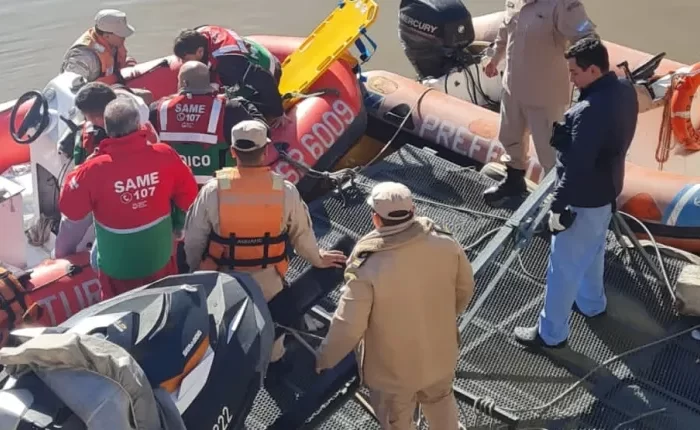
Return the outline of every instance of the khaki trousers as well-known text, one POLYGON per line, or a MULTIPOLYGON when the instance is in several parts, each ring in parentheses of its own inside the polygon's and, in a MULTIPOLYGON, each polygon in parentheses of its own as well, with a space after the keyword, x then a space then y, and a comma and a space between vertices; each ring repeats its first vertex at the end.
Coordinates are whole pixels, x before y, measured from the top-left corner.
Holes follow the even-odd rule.
POLYGON ((457 405, 452 388, 453 378, 451 377, 417 392, 389 393, 371 390, 370 401, 383 430, 416 430, 414 419, 414 412, 418 403, 422 405, 422 411, 428 421, 431 430, 459 430, 459 419, 457 405))
POLYGON ((538 159, 546 174, 554 167, 556 158, 555 151, 550 144, 553 127, 553 123, 562 120, 566 105, 553 105, 544 107, 528 106, 510 95, 509 91, 503 91, 500 113, 500 122, 498 138, 510 159, 506 164, 511 167, 521 170, 526 170, 529 162, 528 154, 530 143, 530 135, 532 136, 538 159))

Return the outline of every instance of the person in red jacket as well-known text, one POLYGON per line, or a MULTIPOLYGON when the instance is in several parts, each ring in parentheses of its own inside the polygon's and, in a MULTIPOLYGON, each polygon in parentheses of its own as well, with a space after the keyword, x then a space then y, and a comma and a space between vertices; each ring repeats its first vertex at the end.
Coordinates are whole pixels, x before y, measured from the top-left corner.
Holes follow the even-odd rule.
POLYGON ((208 65, 210 69, 212 82, 229 88, 227 94, 243 97, 254 103, 273 128, 287 124, 290 120, 284 113, 283 100, 278 88, 282 72, 279 60, 262 45, 249 38, 242 37, 232 30, 214 25, 207 25, 182 31, 174 41, 173 53, 182 61, 198 61, 208 65))
POLYGON ((93 213, 98 249, 97 262, 103 294, 119 294, 178 272, 173 250, 173 224, 171 216, 171 203, 186 212, 197 195, 197 185, 191 171, 168 144, 148 142, 147 131, 140 127, 139 107, 130 98, 118 97, 107 105, 105 112, 105 128, 108 136, 90 158, 67 176, 59 200, 59 207, 64 216, 71 220, 80 220, 93 213))

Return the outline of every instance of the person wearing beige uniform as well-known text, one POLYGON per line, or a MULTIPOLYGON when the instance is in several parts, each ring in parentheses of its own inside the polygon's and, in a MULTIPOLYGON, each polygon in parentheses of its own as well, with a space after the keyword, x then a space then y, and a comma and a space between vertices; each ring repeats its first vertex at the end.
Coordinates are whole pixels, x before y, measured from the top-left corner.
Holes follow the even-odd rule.
POLYGON ((595 33, 595 25, 590 21, 581 0, 506 0, 504 20, 500 27, 495 43, 495 53, 485 67, 485 74, 490 77, 498 75, 497 66, 504 57, 506 62, 503 77, 503 91, 500 114, 500 125, 498 138, 508 154, 503 159, 507 166, 507 178, 499 184, 486 190, 484 196, 488 203, 496 205, 507 198, 523 194, 526 190, 525 175, 528 164, 529 137, 531 133, 540 164, 547 173, 555 165, 555 150, 549 145, 553 123, 560 120, 570 100, 571 90, 568 79, 568 69, 564 54, 568 44, 595 33))
MULTIPOLYGON (((268 302, 283 289, 283 279, 287 269, 286 241, 289 241, 299 255, 318 268, 342 267, 347 257, 341 252, 320 250, 314 233, 308 209, 295 186, 264 165, 269 141, 267 136, 268 128, 263 122, 256 120, 241 121, 231 129, 232 150, 238 166, 223 169, 216 172, 216 177, 203 186, 187 215, 184 233, 184 250, 190 270, 231 270, 249 272, 261 287, 265 298, 268 302), (235 236, 243 240, 236 242, 235 236)), ((272 362, 278 361, 284 354, 283 337, 279 337, 273 348, 272 362)))
POLYGON ((472 267, 459 243, 427 217, 415 217, 411 193, 405 185, 385 181, 374 187, 368 201, 373 211, 372 220, 376 229, 359 240, 348 259, 342 296, 325 339, 320 349, 316 365, 317 372, 333 367, 357 346, 361 379, 370 388, 372 406, 383 428, 395 430, 414 429, 413 416, 416 404, 420 403, 432 429, 455 430, 459 428, 457 405, 453 393, 452 386, 459 350, 457 318, 467 307, 473 297, 474 283, 472 267))
POLYGON ((64 55, 61 67, 61 73, 68 71, 82 76, 89 82, 98 81, 110 85, 123 81, 120 71, 124 67, 136 65, 135 59, 127 56, 127 49, 124 41, 135 32, 134 28, 129 24, 125 13, 115 9, 103 9, 98 12, 94 18, 95 24, 77 39, 64 55))

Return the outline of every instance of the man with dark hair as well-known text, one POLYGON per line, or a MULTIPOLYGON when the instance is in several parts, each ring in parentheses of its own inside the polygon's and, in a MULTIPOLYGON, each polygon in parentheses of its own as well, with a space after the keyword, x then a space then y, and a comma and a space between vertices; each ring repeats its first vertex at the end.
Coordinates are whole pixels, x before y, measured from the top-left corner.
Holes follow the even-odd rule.
POLYGON ((113 9, 104 9, 95 14, 95 25, 78 38, 64 56, 61 72, 72 72, 82 76, 89 82, 98 81, 108 84, 113 84, 122 80, 120 72, 121 68, 137 63, 133 58, 127 57, 127 50, 124 43, 126 38, 134 34, 134 28, 128 24, 126 14, 121 11, 113 9))
POLYGON ((162 141, 171 145, 192 170, 199 185, 202 186, 212 178, 217 170, 234 165, 231 149, 231 130, 238 122, 255 119, 265 121, 253 104, 242 98, 228 99, 223 95, 216 93, 209 80, 209 71, 205 65, 196 61, 188 61, 179 69, 179 92, 153 103, 150 108, 150 120, 160 135, 162 141))
POLYGON ((173 50, 174 54, 183 61, 200 61, 210 67, 212 82, 231 88, 230 93, 236 96, 243 97, 253 102, 274 127, 286 123, 280 94, 278 88, 282 71, 279 61, 263 46, 251 40, 240 36, 232 30, 217 26, 210 25, 182 31, 175 40, 173 50))
POLYGON ((632 83, 625 79, 618 79, 615 73, 609 70, 609 59, 607 50, 601 41, 595 38, 586 38, 571 46, 565 54, 569 67, 570 79, 580 91, 580 100, 565 113, 564 121, 555 125, 551 142, 557 153, 557 180, 548 223, 552 235, 544 303, 537 325, 529 328, 519 327, 515 329, 515 339, 529 346, 552 347, 565 346, 569 333, 568 321, 572 308, 587 317, 602 315, 606 309, 603 273, 607 229, 624 181, 625 156, 635 134, 638 115, 638 100, 632 83))
POLYGON ((158 136, 148 123, 148 108, 145 104, 144 98, 152 97, 149 91, 141 90, 126 90, 123 85, 117 84, 110 86, 100 82, 92 82, 81 88, 76 95, 75 102, 76 108, 80 110, 86 120, 80 134, 76 136, 73 152, 73 158, 76 166, 82 164, 95 150, 101 141, 107 137, 104 127, 104 110, 108 103, 120 96, 132 99, 139 108, 141 125, 146 126, 151 132, 149 139, 154 142, 158 142, 158 136))
POLYGON ((555 153, 549 144, 553 122, 560 120, 570 100, 570 87, 567 81, 566 62, 563 56, 568 44, 595 33, 595 26, 590 20, 581 0, 508 0, 506 4, 504 18, 495 41, 495 53, 485 67, 485 74, 490 77, 497 76, 499 62, 505 60, 502 82, 503 86, 498 137, 506 152, 502 160, 507 166, 507 175, 505 180, 485 191, 484 198, 487 203, 498 206, 509 198, 525 194, 527 190, 525 176, 530 164, 529 148, 531 135, 539 164, 546 174, 555 164, 555 153))
POLYGON ((92 212, 99 246, 97 253, 100 281, 104 292, 116 295, 178 272, 173 250, 171 205, 175 204, 182 211, 188 210, 197 193, 197 186, 190 170, 170 146, 160 143, 153 143, 148 140, 148 132, 142 128, 138 105, 130 98, 118 97, 105 107, 105 127, 108 137, 101 144, 97 152, 67 176, 59 198, 60 211, 70 220, 81 220, 92 212))
MULTIPOLYGON (((187 216, 184 238, 184 249, 190 270, 249 271, 261 287, 265 297, 268 302, 282 290, 284 277, 288 270, 287 240, 298 254, 318 268, 341 267, 346 257, 339 251, 327 251, 319 249, 307 207, 293 184, 271 170, 265 163, 269 141, 267 125, 259 121, 249 120, 237 124, 231 131, 233 144, 232 149, 238 165, 216 171, 216 177, 202 187, 187 216)), ((284 353, 283 337, 279 337, 273 348, 271 362, 279 361, 284 353)))
POLYGON ((117 98, 117 96, 113 89, 101 82, 94 82, 86 85, 79 90, 75 99, 75 105, 82 113, 86 121, 79 136, 76 136, 76 143, 74 147, 73 156, 74 162, 76 166, 82 164, 88 156, 92 154, 102 140, 107 137, 104 127, 104 111, 108 103, 117 98))
POLYGON ((357 242, 350 256, 345 272, 345 286, 327 335, 320 350, 316 365, 317 372, 333 367, 360 344, 362 352, 358 360, 363 381, 370 389, 372 406, 383 429, 414 429, 412 421, 416 403, 420 403, 431 428, 457 430, 459 425, 457 406, 452 387, 459 352, 457 318, 470 303, 474 290, 473 270, 460 244, 445 230, 426 217, 416 217, 411 191, 403 184, 383 181, 373 188, 367 202, 372 210, 372 219, 375 229, 357 242))

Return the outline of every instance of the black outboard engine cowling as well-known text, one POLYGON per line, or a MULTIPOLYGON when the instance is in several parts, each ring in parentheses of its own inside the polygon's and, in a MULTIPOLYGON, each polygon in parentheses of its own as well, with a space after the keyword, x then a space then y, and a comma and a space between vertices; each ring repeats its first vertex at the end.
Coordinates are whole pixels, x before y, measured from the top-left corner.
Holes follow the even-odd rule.
POLYGON ((421 79, 431 76, 438 77, 447 73, 460 62, 461 54, 474 41, 475 35, 471 14, 460 0, 401 0, 399 18, 399 36, 406 55, 421 79))
MULTIPOLYGON (((162 418, 166 410, 188 429, 241 429, 264 379, 274 339, 274 323, 259 286, 248 274, 209 272, 199 272, 191 274, 171 276, 85 309, 56 328, 32 329, 50 333, 74 332, 84 335, 100 337, 123 348, 136 360, 156 394, 162 418)), ((103 391, 92 393, 78 382, 85 376, 80 374, 70 381, 73 386, 56 385, 56 379, 42 379, 52 376, 29 372, 14 379, 0 376, 0 399, 15 406, 9 409, 0 404, 0 430, 18 430, 40 428, 61 428, 65 430, 89 430, 99 423, 93 422, 91 427, 79 418, 98 410, 105 395, 103 391), (66 404, 89 406, 71 409, 66 404), (94 397, 98 399, 97 408, 92 407, 94 397)), ((21 330, 13 333, 14 341, 30 340, 42 334, 23 335, 21 330)))

